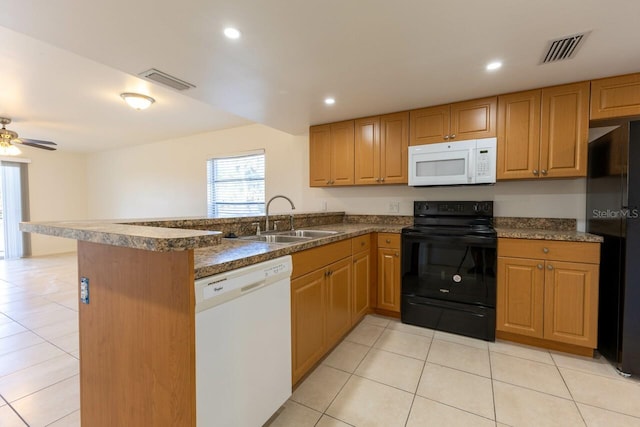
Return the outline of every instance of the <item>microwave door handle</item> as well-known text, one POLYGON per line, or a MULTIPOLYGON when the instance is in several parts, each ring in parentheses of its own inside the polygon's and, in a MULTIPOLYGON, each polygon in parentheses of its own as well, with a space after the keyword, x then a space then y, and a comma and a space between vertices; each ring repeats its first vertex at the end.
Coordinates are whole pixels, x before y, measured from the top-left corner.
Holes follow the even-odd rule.
POLYGON ((475 150, 470 148, 468 151, 469 153, 468 157, 467 174, 467 179, 468 183, 472 183, 474 182, 475 160, 475 150))

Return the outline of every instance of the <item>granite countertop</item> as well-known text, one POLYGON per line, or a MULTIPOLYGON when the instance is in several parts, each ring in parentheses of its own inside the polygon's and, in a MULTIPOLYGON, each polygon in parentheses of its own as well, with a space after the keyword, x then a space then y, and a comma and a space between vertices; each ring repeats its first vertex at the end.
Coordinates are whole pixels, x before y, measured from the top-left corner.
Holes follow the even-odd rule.
POLYGON ((494 225, 499 238, 510 238, 540 240, 551 240, 581 242, 603 242, 603 237, 585 232, 576 231, 577 221, 573 218, 534 218, 512 217, 496 217, 494 220, 494 225))
POLYGON ((338 231, 338 234, 293 244, 275 244, 235 239, 222 239, 222 243, 216 246, 198 249, 194 250, 195 260, 195 275, 196 279, 220 273, 308 249, 374 232, 400 233, 405 224, 382 224, 368 223, 364 224, 352 223, 338 223, 314 227, 313 229, 338 231))
POLYGON ((185 250, 221 244, 222 233, 218 231, 213 231, 158 227, 117 223, 113 221, 102 221, 68 221, 46 222, 26 222, 20 224, 20 231, 29 232, 90 242, 154 251, 168 251, 185 250))
POLYGON ((585 232, 581 232, 573 230, 560 230, 538 229, 506 228, 498 227, 495 229, 499 238, 511 238, 522 239, 545 240, 567 241, 580 242, 603 242, 603 237, 585 232))

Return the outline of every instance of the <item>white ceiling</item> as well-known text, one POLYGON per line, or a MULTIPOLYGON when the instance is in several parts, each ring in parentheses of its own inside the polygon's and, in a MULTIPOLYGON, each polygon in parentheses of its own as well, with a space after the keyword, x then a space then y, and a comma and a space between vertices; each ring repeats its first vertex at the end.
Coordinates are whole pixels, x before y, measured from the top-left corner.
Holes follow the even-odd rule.
POLYGON ((640 57, 637 46, 640 36, 640 0, 486 0, 481 2, 469 0, 328 0, 315 2, 295 0, 252 1, 248 0, 117 0, 102 2, 79 0, 0 0, 0 50, 3 60, 0 66, 0 115, 15 119, 9 128, 28 138, 55 140, 66 151, 95 151, 154 141, 256 122, 295 134, 305 133, 309 125, 593 78, 640 71, 640 57), (538 65, 549 39, 592 30, 576 57, 558 64, 538 65), (194 89, 178 92, 135 76, 153 67, 196 85, 194 89), (144 112, 130 110, 118 96, 123 91, 138 91, 153 96, 158 102, 144 112), (240 40, 230 42, 221 33, 228 25, 236 26, 244 34, 240 40), (491 74, 483 70, 487 62, 498 59, 505 61, 502 69, 491 74), (334 106, 326 107, 321 100, 330 94, 338 100, 334 106))

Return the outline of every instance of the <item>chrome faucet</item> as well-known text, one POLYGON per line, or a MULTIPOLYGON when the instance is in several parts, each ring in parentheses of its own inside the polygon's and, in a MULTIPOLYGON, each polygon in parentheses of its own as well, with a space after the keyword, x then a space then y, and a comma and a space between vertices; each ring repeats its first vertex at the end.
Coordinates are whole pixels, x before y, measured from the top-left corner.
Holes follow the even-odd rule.
MULTIPOLYGON (((269 200, 266 205, 266 218, 265 231, 269 231, 269 207, 272 201, 277 198, 283 198, 287 200, 291 205, 291 209, 295 211, 295 207, 293 202, 287 197, 283 195, 276 195, 269 199, 269 200)), ((293 229, 293 214, 291 214, 290 217, 290 225, 292 231, 293 229)))

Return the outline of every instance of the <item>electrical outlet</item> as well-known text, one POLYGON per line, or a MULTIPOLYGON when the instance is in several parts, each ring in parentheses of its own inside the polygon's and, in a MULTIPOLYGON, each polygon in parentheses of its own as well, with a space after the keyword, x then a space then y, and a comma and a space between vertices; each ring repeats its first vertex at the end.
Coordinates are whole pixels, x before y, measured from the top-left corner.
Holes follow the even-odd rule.
POLYGON ((391 213, 399 213, 399 202, 390 202, 388 206, 388 212, 391 213))
POLYGON ((320 203, 320 210, 323 211, 327 211, 327 201, 325 200, 321 200, 320 203))

